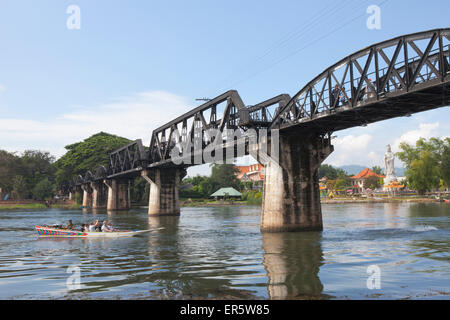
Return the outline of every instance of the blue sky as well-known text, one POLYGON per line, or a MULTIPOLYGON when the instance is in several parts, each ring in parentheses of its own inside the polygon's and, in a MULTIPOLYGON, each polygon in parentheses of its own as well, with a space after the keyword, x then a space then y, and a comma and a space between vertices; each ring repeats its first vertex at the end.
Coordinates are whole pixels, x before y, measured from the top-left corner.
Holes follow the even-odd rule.
MULTIPOLYGON (((245 103, 251 105, 282 93, 294 94, 319 73, 340 59, 368 45, 404 34, 449 26, 450 3, 444 0, 412 1, 389 0, 307 1, 145 1, 80 0, 64 1, 1 0, 0 5, 0 148, 12 151, 31 149, 48 150, 58 157, 64 153, 64 146, 83 139, 99 131, 105 131, 132 139, 142 138, 147 145, 153 129, 200 104, 194 100, 201 97, 212 98, 230 89, 236 89, 245 103), (381 30, 370 30, 366 27, 367 7, 373 4, 381 7, 381 30), (70 4, 80 7, 81 26, 80 30, 69 30, 65 23, 70 16, 66 11, 70 4)), ((450 108, 446 107, 405 118, 395 119, 338 132, 334 152, 326 162, 334 165, 357 164, 370 166, 381 165, 386 144, 397 144, 401 140, 411 142, 417 137, 450 136, 450 108)), ((200 166, 189 170, 190 174, 207 173, 209 168, 200 166)))

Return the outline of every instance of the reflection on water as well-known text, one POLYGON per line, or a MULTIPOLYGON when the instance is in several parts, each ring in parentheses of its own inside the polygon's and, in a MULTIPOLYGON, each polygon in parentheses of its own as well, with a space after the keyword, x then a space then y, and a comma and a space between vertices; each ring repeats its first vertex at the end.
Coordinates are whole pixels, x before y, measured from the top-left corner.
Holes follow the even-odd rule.
POLYGON ((263 264, 267 272, 268 280, 268 284, 267 288, 269 297, 273 299, 312 298, 319 298, 323 290, 323 286, 318 275, 320 266, 323 264, 323 255, 321 245, 321 232, 307 232, 302 234, 290 233, 266 233, 262 235, 263 247, 264 252, 263 259, 263 264))
POLYGON ((101 210, 91 211, 49 209, 45 210, 0 212, 0 299, 65 299, 69 298, 92 299, 303 299, 378 299, 421 299, 450 298, 450 204, 370 203, 366 204, 328 204, 323 206, 324 232, 261 234, 259 230, 260 207, 242 206, 203 208, 182 208, 181 216, 149 217, 145 208, 112 213, 101 210), (155 229, 150 233, 130 238, 108 239, 54 239, 38 238, 33 229, 36 224, 66 223, 70 218, 78 225, 94 220, 108 220, 121 229, 155 229), (367 289, 367 267, 377 265, 381 271, 381 290, 367 289), (71 274, 70 267, 80 268, 80 290, 71 290, 66 284, 71 274))

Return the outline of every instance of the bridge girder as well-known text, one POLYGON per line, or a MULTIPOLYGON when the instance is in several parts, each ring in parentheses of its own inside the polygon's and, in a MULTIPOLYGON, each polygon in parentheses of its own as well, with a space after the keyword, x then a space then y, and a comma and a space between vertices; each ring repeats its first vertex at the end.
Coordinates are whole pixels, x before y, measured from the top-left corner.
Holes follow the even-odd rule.
POLYGON ((348 56, 325 70, 300 90, 275 116, 270 128, 307 130, 311 131, 326 132, 339 130, 359 125, 431 109, 449 104, 449 96, 448 86, 450 79, 450 29, 438 29, 402 36, 375 44, 348 56), (440 103, 427 100, 414 102, 412 98, 416 98, 422 94, 432 95, 438 101, 441 94, 440 103), (405 106, 400 110, 390 113, 387 106, 383 111, 380 106, 392 103, 394 110, 400 102, 405 106), (347 114, 341 116, 356 120, 345 125, 339 121, 341 117, 335 115, 341 112, 347 114), (324 121, 324 117, 329 117, 328 121, 324 121), (369 109, 379 110, 378 114, 374 111, 369 109), (365 120, 360 124, 359 118, 365 120))

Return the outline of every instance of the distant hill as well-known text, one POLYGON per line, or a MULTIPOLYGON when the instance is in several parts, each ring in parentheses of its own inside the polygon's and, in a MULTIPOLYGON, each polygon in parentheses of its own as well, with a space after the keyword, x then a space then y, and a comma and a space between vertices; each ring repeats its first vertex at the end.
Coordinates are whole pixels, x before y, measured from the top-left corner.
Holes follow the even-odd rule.
MULTIPOLYGON (((345 165, 343 166, 337 167, 347 172, 347 174, 354 175, 358 174, 360 172, 366 168, 367 168, 367 166, 355 165, 345 165)), ((399 176, 404 176, 404 173, 405 169, 403 168, 397 168, 396 166, 395 171, 396 175, 399 176)))

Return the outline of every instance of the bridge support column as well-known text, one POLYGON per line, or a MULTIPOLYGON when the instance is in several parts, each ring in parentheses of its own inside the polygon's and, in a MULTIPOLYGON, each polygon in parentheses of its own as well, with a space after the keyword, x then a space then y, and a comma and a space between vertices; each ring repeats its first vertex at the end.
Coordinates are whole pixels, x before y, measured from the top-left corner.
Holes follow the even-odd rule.
POLYGON ((179 195, 178 190, 180 182, 186 174, 186 170, 183 168, 156 168, 142 171, 142 177, 150 184, 149 205, 148 214, 155 216, 176 215, 180 215, 179 195))
POLYGON ((76 186, 73 193, 73 201, 74 199, 76 203, 82 205, 83 193, 84 193, 81 187, 82 186, 76 186))
POLYGON ((91 182, 91 187, 93 191, 92 194, 92 208, 95 209, 102 208, 106 207, 106 201, 105 188, 103 183, 95 182, 91 182))
POLYGON ((105 185, 108 187, 107 210, 113 211, 114 210, 126 210, 130 209, 131 205, 130 199, 129 180, 122 180, 112 179, 110 180, 104 180, 105 185))
POLYGON ((278 163, 273 159, 269 159, 264 163, 265 171, 264 191, 261 221, 261 232, 304 231, 323 230, 320 196, 318 173, 319 166, 334 149, 329 140, 314 136, 288 136, 280 135, 280 158, 278 163))
POLYGON ((91 208, 92 206, 92 190, 89 185, 82 185, 81 187, 83 191, 83 195, 82 208, 91 208))

